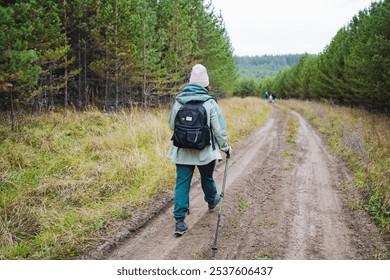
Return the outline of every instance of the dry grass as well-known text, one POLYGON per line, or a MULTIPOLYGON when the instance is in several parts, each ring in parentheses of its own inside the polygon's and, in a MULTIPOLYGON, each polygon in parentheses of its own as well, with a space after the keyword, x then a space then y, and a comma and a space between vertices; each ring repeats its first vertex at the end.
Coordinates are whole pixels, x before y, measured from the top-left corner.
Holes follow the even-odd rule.
POLYGON ((251 97, 243 98, 234 97, 229 99, 221 100, 219 104, 224 114, 225 119, 227 124, 228 131, 229 143, 232 145, 236 144, 244 138, 256 128, 264 125, 267 120, 269 113, 271 112, 270 107, 265 105, 260 98, 251 97))
POLYGON ((0 198, 3 204, 0 209, 3 218, 1 232, 1 258, 68 258, 78 253, 85 239, 90 238, 94 233, 116 217, 123 218, 132 214, 123 209, 147 203, 155 193, 171 189, 174 181, 173 167, 165 156, 171 133, 166 123, 166 111, 158 110, 147 116, 147 124, 141 112, 121 112, 117 114, 106 114, 96 111, 81 113, 69 111, 25 119, 25 124, 22 130, 16 134, 12 134, 2 142, 2 157, 0 169, 7 171, 2 174, 0 198), (20 255, 18 246, 24 243, 25 253, 20 255), (24 211, 24 215, 4 215, 5 212, 16 213, 24 211), (19 216, 24 218, 32 221, 20 221, 19 216), (26 238, 19 238, 19 232, 26 238), (35 222, 39 226, 31 226, 35 222))
POLYGON ((299 122, 298 118, 294 115, 290 113, 287 117, 287 127, 286 125, 287 133, 287 137, 286 141, 290 144, 294 146, 298 145, 297 144, 297 138, 299 126, 299 122))
MULTIPOLYGON (((93 110, 81 113, 72 111, 54 112, 39 116, 26 116, 20 126, 20 131, 12 133, 7 126, 0 125, 0 259, 67 259, 75 257, 87 247, 89 241, 110 231, 114 222, 131 216, 133 210, 152 201, 157 193, 170 191, 174 188, 175 176, 175 167, 166 156, 170 143, 171 132, 168 125, 169 110, 165 109, 156 109, 146 115, 142 112, 134 111, 130 112, 126 111, 108 114, 93 110)), ((262 105, 259 99, 244 99, 235 98, 219 101, 225 116, 232 146, 238 142, 254 129, 262 125, 266 120, 269 109, 262 105)))
POLYGON ((280 109, 284 118, 286 119, 286 129, 287 133, 286 136, 286 140, 290 145, 295 146, 297 145, 297 138, 299 126, 299 121, 297 117, 293 114, 289 108, 280 103, 273 105, 280 109))

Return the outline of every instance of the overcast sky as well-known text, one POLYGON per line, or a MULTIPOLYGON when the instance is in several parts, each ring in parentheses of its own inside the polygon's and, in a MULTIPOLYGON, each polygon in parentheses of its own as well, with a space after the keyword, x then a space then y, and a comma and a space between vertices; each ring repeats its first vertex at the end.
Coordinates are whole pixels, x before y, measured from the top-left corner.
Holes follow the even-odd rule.
POLYGON ((286 54, 306 53, 317 54, 322 52, 336 34, 339 29, 348 24, 354 15, 358 14, 359 11, 369 7, 372 2, 378 2, 378 0, 211 0, 217 12, 221 11, 229 37, 233 46, 235 55, 241 56, 245 55, 286 54))

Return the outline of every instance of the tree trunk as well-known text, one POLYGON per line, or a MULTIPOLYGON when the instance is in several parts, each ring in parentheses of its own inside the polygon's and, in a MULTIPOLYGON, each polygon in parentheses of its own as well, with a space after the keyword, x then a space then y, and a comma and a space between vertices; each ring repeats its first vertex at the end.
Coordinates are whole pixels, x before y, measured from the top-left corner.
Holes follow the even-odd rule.
POLYGON ((10 114, 11 120, 11 128, 14 133, 16 130, 16 119, 14 107, 13 92, 11 92, 11 116, 10 114))
MULTIPOLYGON (((117 112, 119 105, 119 71, 118 44, 119 46, 118 37, 118 22, 116 22, 115 25, 115 61, 116 59, 115 68, 115 109, 117 112)), ((115 14, 116 20, 117 20, 119 16, 118 13, 118 9, 117 2, 115 2, 115 14)))
POLYGON ((148 110, 147 105, 147 100, 148 102, 147 98, 148 96, 146 90, 146 74, 144 74, 143 81, 143 87, 144 103, 144 113, 146 114, 148 110))
POLYGON ((84 43, 84 93, 85 97, 84 102, 84 108, 87 108, 89 101, 88 103, 89 98, 88 93, 87 73, 87 34, 85 34, 84 43))
POLYGON ((146 66, 147 62, 146 53, 146 38, 145 40, 146 33, 145 35, 146 30, 145 23, 145 19, 143 22, 143 69, 144 74, 143 77, 143 87, 144 103, 144 113, 146 114, 148 109, 147 106, 147 99, 146 82, 147 77, 146 72, 146 66))
MULTIPOLYGON (((67 108, 68 106, 68 56, 66 53, 65 58, 65 78, 64 97, 64 107, 67 108)), ((66 35, 65 37, 67 37, 68 33, 68 28, 67 24, 68 22, 66 6, 67 6, 67 1, 65 0, 63 1, 64 13, 64 17, 63 21, 64 25, 64 31, 66 35)), ((67 43, 67 39, 65 39, 65 44, 67 43)))
MULTIPOLYGON (((82 77, 81 72, 78 77, 78 89, 77 106, 78 110, 81 110, 82 106, 81 91, 82 77)), ((78 66, 80 70, 82 68, 81 59, 81 32, 79 29, 78 38, 78 66)))
MULTIPOLYGON (((65 80, 64 95, 65 95, 64 100, 64 107, 67 108, 68 104, 68 66, 66 66, 65 69, 65 80)), ((67 65, 67 56, 66 58, 65 62, 67 65)))
POLYGON ((108 90, 109 84, 108 86, 109 79, 108 74, 109 76, 108 70, 106 70, 105 85, 104 103, 104 110, 106 110, 108 99, 108 90))

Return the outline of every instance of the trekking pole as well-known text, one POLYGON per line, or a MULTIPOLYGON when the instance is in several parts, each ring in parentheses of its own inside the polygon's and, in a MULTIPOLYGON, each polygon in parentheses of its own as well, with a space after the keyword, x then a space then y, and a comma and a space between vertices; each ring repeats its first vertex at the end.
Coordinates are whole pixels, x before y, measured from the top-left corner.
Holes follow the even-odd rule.
POLYGON ((224 196, 224 192, 226 183, 226 179, 228 166, 228 159, 230 158, 230 154, 228 153, 226 157, 226 161, 224 175, 222 189, 220 196, 221 198, 218 213, 218 218, 216 228, 215 236, 212 248, 213 253, 212 254, 213 257, 215 257, 217 249, 217 246, 216 248, 218 234, 220 221, 222 209, 223 202, 224 196))

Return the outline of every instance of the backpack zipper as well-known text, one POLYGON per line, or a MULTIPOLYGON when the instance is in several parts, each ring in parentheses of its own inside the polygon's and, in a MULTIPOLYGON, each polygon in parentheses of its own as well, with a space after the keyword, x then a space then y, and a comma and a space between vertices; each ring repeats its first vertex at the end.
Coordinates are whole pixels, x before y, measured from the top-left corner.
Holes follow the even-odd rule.
POLYGON ((196 136, 194 141, 196 144, 198 137, 199 131, 196 131, 196 136))

